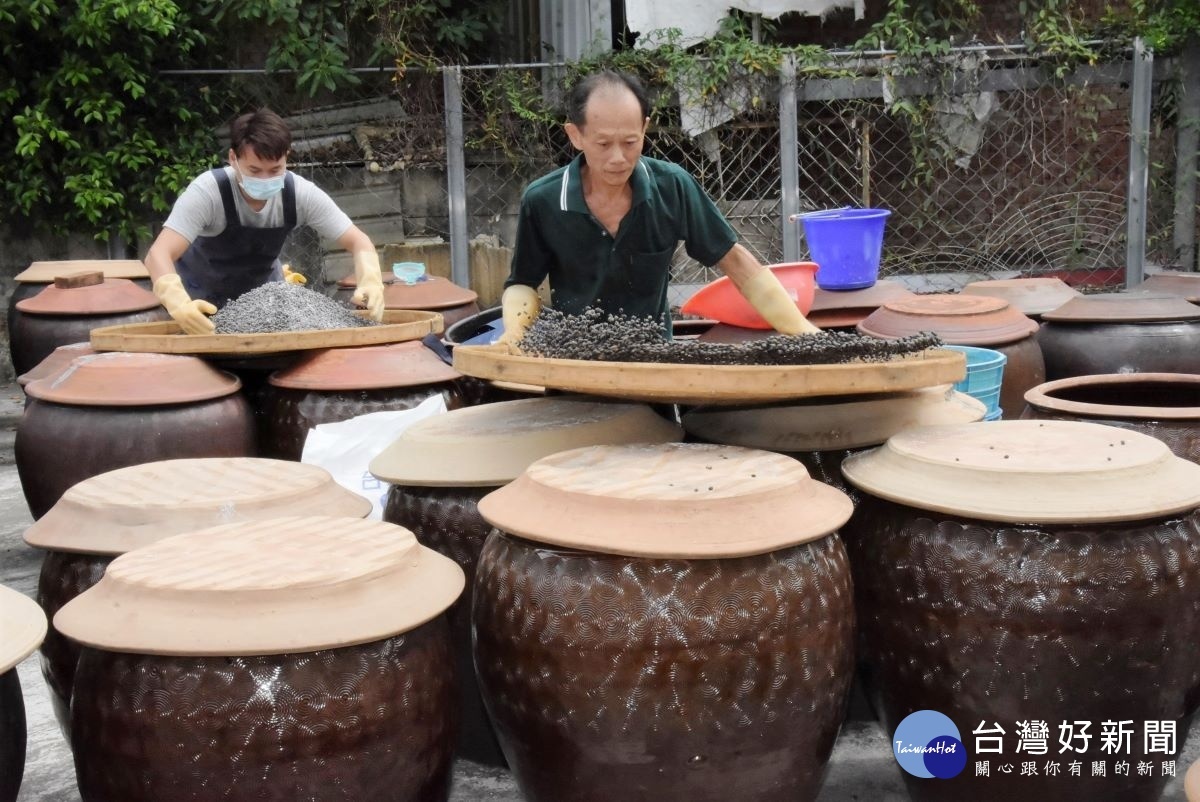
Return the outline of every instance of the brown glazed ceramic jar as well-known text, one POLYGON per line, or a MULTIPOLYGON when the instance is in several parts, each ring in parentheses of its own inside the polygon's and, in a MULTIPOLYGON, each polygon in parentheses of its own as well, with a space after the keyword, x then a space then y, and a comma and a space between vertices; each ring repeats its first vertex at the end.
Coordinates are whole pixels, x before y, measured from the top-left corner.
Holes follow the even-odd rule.
POLYGON ((1043 277, 977 281, 969 283, 963 287, 962 293, 966 295, 979 295, 1003 299, 1024 314, 1035 320, 1040 320, 1041 316, 1056 309, 1067 301, 1082 294, 1059 278, 1043 277))
POLYGON ((442 395, 448 409, 455 409, 463 405, 457 385, 463 377, 418 340, 391 344, 322 350, 307 354, 290 367, 272 374, 258 397, 261 430, 260 445, 263 456, 300 461, 308 431, 321 424, 342 421, 373 412, 413 409, 431 397, 442 395))
POLYGON ((16 666, 38 647, 47 630, 46 617, 33 600, 14 590, 0 585, 0 663, 0 802, 15 802, 21 785, 26 757, 27 729, 23 695, 16 666))
POLYGON ((36 261, 14 277, 15 286, 8 300, 7 313, 9 338, 12 342, 12 325, 17 303, 38 294, 58 277, 72 276, 84 273, 99 272, 107 279, 128 279, 144 289, 152 289, 148 271, 140 260, 59 260, 55 261, 36 261))
POLYGON ((842 478, 840 467, 846 457, 882 443, 901 430, 914 426, 981 421, 986 413, 986 405, 966 394, 954 391, 950 384, 915 391, 834 397, 822 397, 791 404, 753 407, 694 407, 681 417, 689 440, 762 449, 786 454, 802 462, 812 477, 839 489, 854 498, 858 492, 842 478))
MULTIPOLYGON (((437 276, 426 276, 423 280, 411 285, 396 280, 389 272, 384 272, 384 301, 386 309, 435 311, 442 314, 445 328, 480 312, 476 292, 458 285, 445 278, 437 276)), ((355 276, 349 276, 338 281, 333 298, 348 304, 357 288, 355 276)))
POLYGON ((1007 356, 1001 387, 1000 406, 1006 419, 1018 418, 1023 410, 1025 391, 1045 381, 1046 373, 1041 349, 1036 336, 1039 325, 1005 300, 986 296, 931 294, 886 303, 858 324, 857 331, 864 335, 886 338, 896 338, 924 332, 935 332, 947 344, 986 347, 1007 356))
POLYGON ((966 769, 951 779, 904 777, 913 800, 987 800, 1042 799, 1119 802, 1158 800, 1168 777, 1114 773, 1115 754, 1102 750, 1102 722, 1132 721, 1135 733, 1119 757, 1132 763, 1176 760, 1200 692, 1200 466, 1173 455, 1164 443, 1140 433, 1092 423, 1024 420, 972 425, 926 427, 899 433, 878 449, 848 458, 842 472, 865 495, 843 532, 853 567, 859 622, 859 653, 869 689, 889 736, 906 716, 921 709, 940 712, 956 723, 967 751, 966 769), (1063 761, 1060 777, 1042 772, 1044 760, 1017 751, 1021 722, 1045 722, 1049 733, 1049 758, 1063 761), (1143 736, 1147 721, 1177 726, 1174 751, 1151 753, 1143 736), (1063 754, 1059 745, 1060 723, 1091 722, 1088 743, 1068 736, 1072 751, 1063 754), (1000 773, 997 766, 1037 760, 1038 776, 1000 773), (1067 776, 1067 761, 1082 761, 1083 776, 1067 776), (1107 760, 1106 776, 1091 776, 1090 765, 1107 760), (976 761, 989 761, 990 776, 976 776, 976 761))
POLYGON ((166 459, 255 455, 256 448, 252 414, 248 403, 238 394, 239 380, 194 357, 146 353, 106 353, 76 358, 60 375, 28 383, 24 391, 31 399, 17 428, 14 453, 23 492, 35 521, 47 512, 69 487, 84 479, 121 467, 166 459))
MULTIPOLYGON (((544 456, 584 445, 677 442, 683 432, 644 405, 560 396, 504 402, 459 410, 417 422, 371 462, 370 470, 376 477, 390 484, 383 519, 411 530, 421 543, 456 561, 466 574, 468 590, 472 585, 480 553, 491 528, 476 508, 481 497, 518 477, 532 462, 544 456)), ((490 765, 504 765, 504 759, 480 697, 473 664, 471 640, 471 590, 448 610, 458 671, 463 727, 457 754, 490 765)))
MULTIPOLYGON (((364 518, 371 509, 370 501, 336 484, 325 469, 310 464, 248 458, 176 459, 131 466, 88 478, 69 488, 55 506, 24 533, 27 544, 47 551, 38 581, 37 602, 50 620, 65 604, 96 583, 116 556, 171 536, 220 524, 301 515, 364 518)), ((78 646, 51 627, 41 647, 41 665, 56 717, 69 741, 69 701, 79 651, 78 646)))
POLYGON ((1048 380, 1109 373, 1161 372, 1200 373, 1200 308, 1179 297, 1143 292, 1130 292, 1082 296, 1043 316, 1043 324, 1038 338, 1044 353, 1048 380))
POLYGON ((1042 384, 1027 392, 1024 418, 1043 420, 1082 420, 1140 431, 1164 441, 1177 456, 1200 463, 1200 375, 1169 373, 1136 373, 1072 377, 1042 384))
POLYGON ((517 480, 480 500, 481 515, 497 528, 486 542, 476 572, 473 615, 476 663, 482 694, 518 786, 530 801, 653 800, 792 802, 815 799, 845 710, 853 666, 854 611, 847 559, 836 530, 849 516, 853 505, 845 494, 809 478, 800 462, 769 452, 698 444, 595 446, 552 455, 536 462, 517 480))
POLYGON ((92 329, 106 326, 168 320, 169 316, 153 293, 125 279, 103 279, 99 272, 90 274, 92 283, 75 286, 60 286, 77 280, 62 280, 44 287, 36 296, 16 302, 10 322, 10 348, 14 370, 18 373, 29 372, 59 346, 88 341, 92 329))
POLYGON ((463 590, 463 573, 452 562, 418 545, 410 533, 388 523, 312 516, 233 524, 175 536, 117 557, 96 585, 69 602, 54 617, 55 628, 83 645, 73 687, 71 737, 80 794, 85 802, 233 799, 319 800, 444 800, 448 797, 455 730, 454 669, 443 611, 463 590))

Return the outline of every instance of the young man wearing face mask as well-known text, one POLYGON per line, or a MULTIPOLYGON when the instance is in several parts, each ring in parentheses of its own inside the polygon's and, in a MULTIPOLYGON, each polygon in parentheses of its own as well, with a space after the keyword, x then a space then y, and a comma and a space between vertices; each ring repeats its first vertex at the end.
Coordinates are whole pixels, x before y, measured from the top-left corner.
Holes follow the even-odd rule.
POLYGON ((322 238, 333 239, 352 255, 357 283, 355 301, 365 306, 374 320, 381 320, 383 309, 383 287, 378 255, 372 242, 324 192, 309 181, 286 170, 292 135, 281 117, 266 108, 238 117, 232 124, 228 165, 208 171, 194 179, 177 201, 145 260, 157 297, 186 334, 206 334, 215 329, 208 316, 216 313, 217 307, 269 281, 280 281, 284 278, 278 257, 288 233, 298 225, 311 225, 322 238))

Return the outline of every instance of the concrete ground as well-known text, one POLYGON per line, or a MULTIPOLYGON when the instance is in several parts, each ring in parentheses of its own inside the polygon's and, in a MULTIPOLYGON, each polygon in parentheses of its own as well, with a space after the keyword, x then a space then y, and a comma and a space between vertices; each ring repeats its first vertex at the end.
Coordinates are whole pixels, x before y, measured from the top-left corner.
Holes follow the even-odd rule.
MULTIPOLYGON (((818 802, 902 802, 908 798, 886 734, 873 722, 851 721, 843 729, 836 744, 818 802)), ((55 720, 35 653, 18 666, 26 708, 28 732, 27 761, 18 802, 77 802, 80 798, 76 789, 71 755, 55 720)), ((13 437, 22 407, 22 395, 16 385, 0 386, 0 583, 34 597, 42 554, 24 544, 21 534, 33 522, 23 498, 12 454, 13 437)), ((452 802, 519 802, 521 795, 507 772, 460 760, 455 766, 452 802)), ((1184 802, 1182 778, 1185 768, 1200 757, 1200 739, 1192 738, 1178 762, 1178 777, 1169 784, 1162 799, 1168 802, 1184 802)))

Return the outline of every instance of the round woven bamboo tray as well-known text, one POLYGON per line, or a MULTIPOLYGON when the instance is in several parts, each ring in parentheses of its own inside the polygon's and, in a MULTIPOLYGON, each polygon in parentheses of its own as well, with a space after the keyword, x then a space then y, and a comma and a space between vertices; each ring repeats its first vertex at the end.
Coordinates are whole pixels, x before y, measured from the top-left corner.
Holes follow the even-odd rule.
POLYGON ((958 352, 938 348, 884 362, 860 362, 826 365, 707 365, 592 361, 534 357, 509 353, 505 345, 459 346, 454 349, 454 368, 462 373, 482 379, 540 386, 567 391, 639 401, 692 404, 730 404, 765 403, 806 397, 887 392, 915 389, 958 381, 965 377, 965 357, 958 352))
POLYGON ((90 346, 97 351, 147 352, 177 354, 238 356, 391 343, 419 339, 429 334, 440 333, 444 327, 441 313, 410 310, 386 310, 381 325, 356 328, 309 330, 271 333, 184 335, 178 324, 173 321, 121 325, 92 329, 90 346))

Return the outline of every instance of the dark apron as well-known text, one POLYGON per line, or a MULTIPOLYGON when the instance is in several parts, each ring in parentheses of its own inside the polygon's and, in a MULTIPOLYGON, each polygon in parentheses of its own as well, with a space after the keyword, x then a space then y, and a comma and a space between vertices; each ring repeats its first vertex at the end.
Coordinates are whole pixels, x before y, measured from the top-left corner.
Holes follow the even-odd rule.
POLYGON ((176 263, 176 269, 191 298, 207 300, 219 307, 247 292, 270 281, 281 281, 283 277, 278 257, 287 236, 296 225, 296 206, 293 176, 287 172, 283 191, 284 226, 276 228, 252 228, 241 224, 233 196, 234 188, 223 167, 212 170, 218 184, 225 212, 225 228, 220 234, 210 237, 197 237, 176 263))

